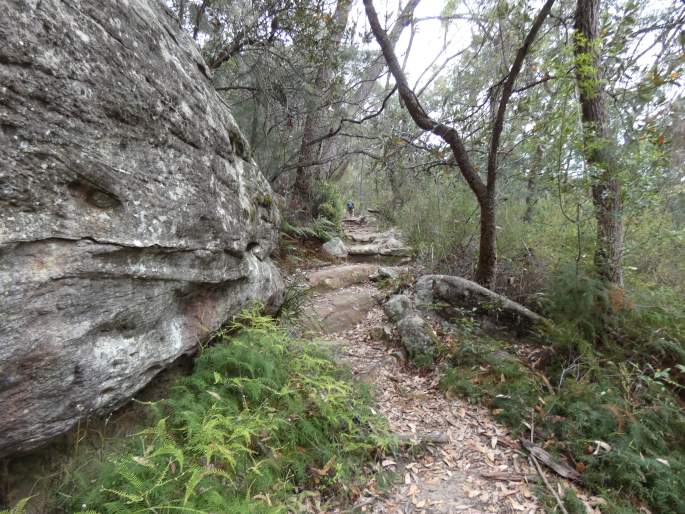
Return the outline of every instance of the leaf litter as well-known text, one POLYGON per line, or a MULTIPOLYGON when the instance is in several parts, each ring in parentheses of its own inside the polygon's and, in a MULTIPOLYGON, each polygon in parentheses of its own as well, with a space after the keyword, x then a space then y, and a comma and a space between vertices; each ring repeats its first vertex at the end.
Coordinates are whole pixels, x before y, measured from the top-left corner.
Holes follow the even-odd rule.
MULTIPOLYGON (((535 514, 545 511, 533 492, 535 484, 542 482, 540 476, 519 443, 505 426, 495 421, 487 409, 447 395, 438 388, 440 377, 438 371, 422 372, 408 365, 402 353, 391 343, 384 340, 386 321, 381 308, 375 303, 361 320, 342 330, 337 316, 345 317, 345 313, 338 310, 325 309, 325 316, 316 326, 316 330, 331 346, 340 363, 349 367, 356 377, 370 386, 381 414, 387 419, 391 429, 401 441, 418 443, 414 448, 404 446, 400 454, 382 459, 370 473, 367 484, 359 493, 355 504, 327 507, 311 504, 309 511, 337 513, 360 512, 372 514, 513 513, 535 514), (398 479, 388 488, 380 488, 373 473, 382 470, 394 472, 398 479)), ((357 295, 361 298, 380 298, 379 292, 368 281, 314 294, 308 309, 310 318, 334 302, 336 297, 357 295)), ((600 514, 600 499, 586 495, 568 480, 554 477, 561 497, 567 488, 571 488, 585 505, 588 514, 600 514)), ((345 266, 328 266, 331 271, 345 266)))

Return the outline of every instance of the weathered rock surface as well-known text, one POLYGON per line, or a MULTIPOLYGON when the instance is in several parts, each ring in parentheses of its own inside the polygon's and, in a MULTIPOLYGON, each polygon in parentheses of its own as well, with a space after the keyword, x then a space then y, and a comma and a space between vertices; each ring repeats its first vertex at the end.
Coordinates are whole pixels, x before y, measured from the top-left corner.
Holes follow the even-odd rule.
POLYGON ((393 233, 381 234, 371 242, 367 244, 354 244, 346 246, 349 255, 362 257, 367 256, 386 256, 407 257, 412 254, 411 248, 407 247, 404 243, 397 239, 393 233))
POLYGON ((320 269, 311 271, 307 273, 307 282, 311 288, 319 290, 333 290, 342 288, 368 281, 368 276, 378 267, 372 264, 349 264, 351 265, 333 266, 325 267, 320 269))
POLYGON ((29 449, 67 430, 86 414, 111 410, 126 400, 181 354, 194 351, 199 341, 250 300, 257 299, 276 307, 282 296, 282 280, 269 259, 280 223, 269 187, 251 159, 247 145, 223 100, 214 92, 199 51, 158 0, 124 0, 119 2, 6 0, 0 14, 0 189, 0 455, 29 449))
POLYGON ((369 276, 370 281, 376 281, 385 280, 396 279, 398 275, 397 269, 395 269, 388 267, 382 267, 382 266, 377 269, 377 271, 369 276))
POLYGON ((444 275, 425 275, 418 279, 416 285, 416 303, 418 308, 429 308, 433 310, 433 303, 445 303, 449 306, 460 308, 475 309, 479 312, 492 318, 504 320, 521 328, 528 328, 537 323, 542 322, 544 318, 523 306, 476 283, 460 277, 444 275))
POLYGON ((384 311, 390 320, 396 322, 403 318, 412 308, 411 300, 406 295, 400 294, 392 296, 383 306, 384 311))
POLYGON ((355 326, 366 318, 370 310, 376 305, 376 301, 368 289, 353 287, 340 290, 335 293, 320 297, 307 310, 307 315, 302 317, 302 327, 316 333, 329 334, 340 332, 355 326))
MULTIPOLYGON (((430 324, 422 317, 416 311, 412 311, 402 318, 397 324, 397 330, 400 337, 400 341, 402 345, 406 350, 410 357, 419 362, 425 357, 432 357, 438 338, 430 324)), ((421 362, 425 364, 428 362, 421 362)))
POLYGON ((438 338, 432 327, 414 307, 410 298, 403 294, 397 294, 389 298, 383 306, 386 316, 395 324, 401 345, 410 357, 416 362, 423 365, 431 361, 438 338))
POLYGON ((344 258, 348 256, 348 252, 346 247, 343 241, 338 237, 333 238, 321 246, 324 252, 333 257, 338 258, 344 258))

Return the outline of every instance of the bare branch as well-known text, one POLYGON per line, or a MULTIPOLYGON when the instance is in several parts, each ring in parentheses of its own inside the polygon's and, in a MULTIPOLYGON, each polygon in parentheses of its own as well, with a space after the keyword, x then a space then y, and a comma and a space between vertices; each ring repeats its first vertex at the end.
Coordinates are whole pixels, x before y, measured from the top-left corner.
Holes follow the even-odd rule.
POLYGON ((375 37, 379 44, 389 68, 397 83, 400 95, 406 106, 412 118, 419 127, 437 135, 447 142, 452 150, 460 170, 462 174, 476 196, 480 199, 485 199, 486 190, 482 180, 478 175, 469 157, 462 140, 458 133, 454 128, 435 121, 426 113, 412 89, 410 88, 386 33, 380 25, 372 0, 364 0, 365 10, 375 37))
POLYGON ((519 49, 504 83, 497 112, 493 126, 490 142, 488 158, 487 181, 488 189, 493 188, 496 179, 497 163, 497 153, 503 128, 507 105, 512 94, 515 82, 519 74, 526 56, 527 56, 539 30, 547 17, 555 0, 547 0, 537 15, 522 45, 519 49))

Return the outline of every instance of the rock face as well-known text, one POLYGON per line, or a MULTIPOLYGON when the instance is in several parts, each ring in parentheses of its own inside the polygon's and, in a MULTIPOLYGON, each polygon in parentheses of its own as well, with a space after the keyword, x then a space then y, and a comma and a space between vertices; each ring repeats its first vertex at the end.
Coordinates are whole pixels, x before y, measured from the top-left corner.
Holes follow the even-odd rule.
POLYGON ((5 0, 0 17, 0 191, 0 455, 29 449, 69 429, 82 416, 109 411, 124 402, 181 354, 193 352, 200 340, 253 298, 276 308, 282 297, 282 279, 268 258, 275 244, 279 217, 268 185, 250 157, 247 145, 228 109, 212 87, 199 51, 158 0, 127 0, 99 2, 88 0, 5 0))

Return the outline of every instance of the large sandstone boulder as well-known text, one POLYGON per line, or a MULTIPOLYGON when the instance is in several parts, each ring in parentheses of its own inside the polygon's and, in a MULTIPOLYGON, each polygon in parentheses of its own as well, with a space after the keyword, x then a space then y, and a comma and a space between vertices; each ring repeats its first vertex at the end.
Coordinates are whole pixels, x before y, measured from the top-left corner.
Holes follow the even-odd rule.
POLYGON ((339 237, 335 237, 330 240, 324 244, 322 246, 323 251, 330 256, 336 258, 344 258, 348 256, 347 248, 344 243, 339 237))
POLYGON ((199 341, 252 299, 277 307, 282 295, 282 279, 268 258, 275 244, 279 217, 268 185, 250 157, 249 150, 226 105, 214 91, 199 51, 158 0, 5 0, 0 15, 0 191, 0 455, 28 449, 71 428, 82 416, 109 411, 128 399, 181 354, 193 352, 199 341))

